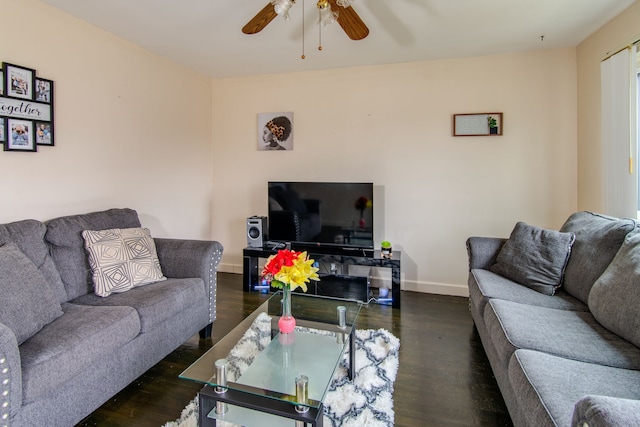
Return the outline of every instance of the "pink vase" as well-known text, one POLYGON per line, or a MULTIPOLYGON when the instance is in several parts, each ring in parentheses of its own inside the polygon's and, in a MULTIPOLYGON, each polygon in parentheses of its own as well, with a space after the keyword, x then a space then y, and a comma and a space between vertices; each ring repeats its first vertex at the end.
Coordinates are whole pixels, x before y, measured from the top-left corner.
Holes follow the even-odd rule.
POLYGON ((293 332, 295 328, 296 324, 295 318, 291 314, 291 290, 289 286, 285 286, 283 289, 283 298, 282 303, 283 307, 282 315, 278 321, 278 325, 279 329, 282 334, 289 334, 293 332))

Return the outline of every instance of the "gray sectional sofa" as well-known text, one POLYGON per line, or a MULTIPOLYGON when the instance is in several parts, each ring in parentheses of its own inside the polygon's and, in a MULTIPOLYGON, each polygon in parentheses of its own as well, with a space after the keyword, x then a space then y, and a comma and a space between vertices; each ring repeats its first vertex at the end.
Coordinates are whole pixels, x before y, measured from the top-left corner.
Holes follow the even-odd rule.
MULTIPOLYGON (((106 263, 105 277, 113 281, 113 293, 105 297, 96 296, 92 285, 97 265, 89 264, 83 230, 139 230, 141 225, 136 211, 129 209, 113 209, 105 211, 57 218, 46 222, 27 220, 0 225, 0 289, 2 301, 0 309, 0 426, 73 426, 200 330, 202 336, 211 333, 211 325, 216 317, 216 271, 223 249, 220 243, 213 241, 153 239, 153 244, 146 245, 152 237, 126 241, 127 262, 116 268, 106 263), (119 288, 133 270, 137 277, 154 268, 161 268, 162 280, 137 286, 125 291, 119 288)), ((97 254, 119 259, 121 249, 104 239, 97 254)))
POLYGON ((512 419, 516 426, 640 426, 640 233, 635 220, 614 218, 589 212, 577 212, 570 216, 559 231, 546 230, 518 222, 509 238, 472 237, 468 239, 470 310, 480 337, 512 419))

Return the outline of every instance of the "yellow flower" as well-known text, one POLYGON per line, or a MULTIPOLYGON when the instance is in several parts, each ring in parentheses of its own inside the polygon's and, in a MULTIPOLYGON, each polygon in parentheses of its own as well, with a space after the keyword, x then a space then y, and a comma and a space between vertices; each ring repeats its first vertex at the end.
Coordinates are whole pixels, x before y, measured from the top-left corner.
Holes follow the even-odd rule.
POLYGON ((301 286, 304 292, 307 292, 307 283, 311 280, 320 280, 317 274, 318 268, 313 267, 314 260, 308 259, 306 252, 302 252, 293 261, 293 265, 289 266, 283 266, 278 273, 274 274, 274 279, 288 286, 293 290, 301 286))

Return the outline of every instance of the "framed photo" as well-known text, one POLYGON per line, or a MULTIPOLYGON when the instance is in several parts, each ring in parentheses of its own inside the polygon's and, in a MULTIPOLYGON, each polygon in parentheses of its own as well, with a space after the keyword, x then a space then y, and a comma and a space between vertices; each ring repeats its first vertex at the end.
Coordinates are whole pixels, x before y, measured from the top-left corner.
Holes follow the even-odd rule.
POLYGON ((35 82, 35 101, 42 102, 50 104, 53 99, 53 81, 36 77, 35 82))
POLYGON ((0 69, 0 96, 3 96, 4 94, 4 74, 2 69, 0 69))
POLYGON ((5 118, 1 117, 0 118, 0 143, 4 143, 6 140, 6 136, 5 138, 6 132, 6 128, 5 124, 6 122, 5 118))
POLYGON ((31 121, 26 120, 8 119, 5 132, 6 134, 5 151, 29 151, 33 152, 37 151, 37 147, 35 143, 34 129, 31 121))
POLYGON ((4 79, 6 91, 5 96, 7 96, 24 99, 33 100, 34 94, 34 90, 35 70, 7 63, 4 63, 4 79))
POLYGON ((258 150, 263 151, 272 151, 293 150, 293 112, 278 112, 274 113, 258 113, 258 150))
POLYGON ((54 144, 53 122, 48 122, 34 121, 35 131, 36 145, 42 145, 53 146, 54 144))
POLYGON ((499 112, 494 113, 462 114, 454 114, 453 119, 453 136, 478 136, 501 135, 503 134, 503 113, 499 112))

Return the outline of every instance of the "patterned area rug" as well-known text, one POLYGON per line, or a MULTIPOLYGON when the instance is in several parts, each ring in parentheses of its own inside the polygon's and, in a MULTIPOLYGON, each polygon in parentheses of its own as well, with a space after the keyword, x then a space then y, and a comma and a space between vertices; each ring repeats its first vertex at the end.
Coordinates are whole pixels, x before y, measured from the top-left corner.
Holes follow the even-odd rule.
MULTIPOLYGON (((325 399, 324 425, 330 427, 349 427, 353 426, 390 427, 394 425, 394 413, 392 396, 394 383, 399 365, 399 339, 385 329, 371 330, 356 330, 356 366, 354 380, 350 381, 347 375, 348 350, 345 354, 335 374, 325 399)), ((229 371, 229 380, 234 381, 270 341, 270 316, 261 314, 230 353, 227 359, 232 367, 229 371)), ((197 397, 184 408, 180 419, 167 423, 162 427, 196 427, 198 414, 197 397)))

